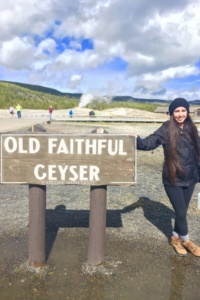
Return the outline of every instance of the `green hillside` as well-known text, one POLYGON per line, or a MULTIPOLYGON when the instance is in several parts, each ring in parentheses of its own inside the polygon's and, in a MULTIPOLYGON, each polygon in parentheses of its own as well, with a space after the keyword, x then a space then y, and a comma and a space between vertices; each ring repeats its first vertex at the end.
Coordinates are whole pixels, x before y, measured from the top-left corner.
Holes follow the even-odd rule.
MULTIPOLYGON (((23 109, 47 109, 51 104, 54 109, 67 109, 75 107, 79 105, 80 98, 82 94, 74 93, 63 93, 55 89, 50 88, 36 85, 33 85, 16 82, 0 81, 0 109, 7 109, 11 106, 15 107, 19 103, 23 109)), ((119 107, 130 108, 134 108, 153 112, 159 104, 153 101, 144 99, 138 99, 131 97, 123 96, 119 96, 114 98, 110 103, 103 102, 97 103, 97 102, 89 104, 87 107, 96 110, 101 110, 115 108, 119 107)))
POLYGON ((82 94, 80 93, 64 93, 52 88, 36 85, 27 84, 23 83, 15 82, 4 81, 0 81, 0 82, 5 83, 12 84, 29 89, 30 90, 39 92, 44 93, 45 93, 57 96, 65 96, 69 98, 71 98, 80 99, 80 98, 82 94))
POLYGON ((39 86, 19 83, 15 83, 0 81, 0 109, 6 109, 11 106, 15 107, 19 102, 24 109, 47 109, 51 105, 56 109, 66 109, 78 106, 80 96, 73 94, 65 94, 53 89, 39 86))

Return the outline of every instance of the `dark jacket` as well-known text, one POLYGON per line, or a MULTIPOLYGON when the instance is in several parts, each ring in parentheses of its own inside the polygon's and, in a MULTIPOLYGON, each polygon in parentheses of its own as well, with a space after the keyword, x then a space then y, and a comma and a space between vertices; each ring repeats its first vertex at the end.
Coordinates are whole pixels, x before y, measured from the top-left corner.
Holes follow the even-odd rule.
MULTIPOLYGON (((190 138, 184 130, 180 128, 180 132, 177 149, 179 162, 185 173, 177 176, 175 184, 177 186, 189 186, 199 181, 198 168, 195 151, 194 147, 190 138)), ((167 121, 159 128, 152 134, 142 140, 138 135, 137 140, 137 150, 152 150, 156 148, 162 144, 164 151, 164 158, 166 154, 167 133, 169 121, 167 121)), ((169 175, 167 164, 164 159, 162 175, 162 180, 164 185, 171 185, 169 175)))

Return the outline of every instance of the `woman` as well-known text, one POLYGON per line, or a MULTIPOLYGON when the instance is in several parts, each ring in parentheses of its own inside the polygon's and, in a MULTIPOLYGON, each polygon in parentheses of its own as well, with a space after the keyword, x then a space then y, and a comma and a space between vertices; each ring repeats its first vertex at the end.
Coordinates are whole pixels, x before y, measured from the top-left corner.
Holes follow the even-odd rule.
POLYGON ((170 104, 169 108, 170 120, 166 122, 157 130, 154 133, 143 139, 137 136, 137 150, 152 150, 161 145, 163 146, 164 152, 164 161, 163 166, 162 179, 166 193, 172 205, 175 212, 175 224, 171 239, 171 246, 174 248, 178 255, 185 256, 189 252, 196 256, 200 256, 200 248, 189 239, 187 219, 187 210, 196 184, 199 180, 198 170, 198 166, 200 159, 200 141, 197 129, 189 115, 189 104, 184 98, 177 98, 170 104))

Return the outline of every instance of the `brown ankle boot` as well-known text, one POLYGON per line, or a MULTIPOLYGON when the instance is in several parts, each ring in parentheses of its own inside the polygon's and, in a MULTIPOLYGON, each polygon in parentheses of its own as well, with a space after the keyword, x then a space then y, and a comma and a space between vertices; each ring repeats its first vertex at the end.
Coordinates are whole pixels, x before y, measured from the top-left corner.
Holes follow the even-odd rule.
POLYGON ((192 242, 193 241, 187 240, 186 242, 182 242, 182 244, 184 247, 186 249, 192 254, 195 256, 198 256, 199 258, 200 254, 200 247, 199 247, 192 242))
POLYGON ((179 237, 171 237, 171 246, 174 248, 178 255, 182 256, 186 256, 187 255, 187 251, 186 250, 183 246, 179 237))

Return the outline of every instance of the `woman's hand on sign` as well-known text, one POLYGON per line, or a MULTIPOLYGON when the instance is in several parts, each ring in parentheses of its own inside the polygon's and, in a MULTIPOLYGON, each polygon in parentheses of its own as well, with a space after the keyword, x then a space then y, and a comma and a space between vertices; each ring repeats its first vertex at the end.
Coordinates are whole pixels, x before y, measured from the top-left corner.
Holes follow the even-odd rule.
POLYGON ((131 135, 137 138, 138 136, 135 132, 132 132, 128 134, 131 135))

